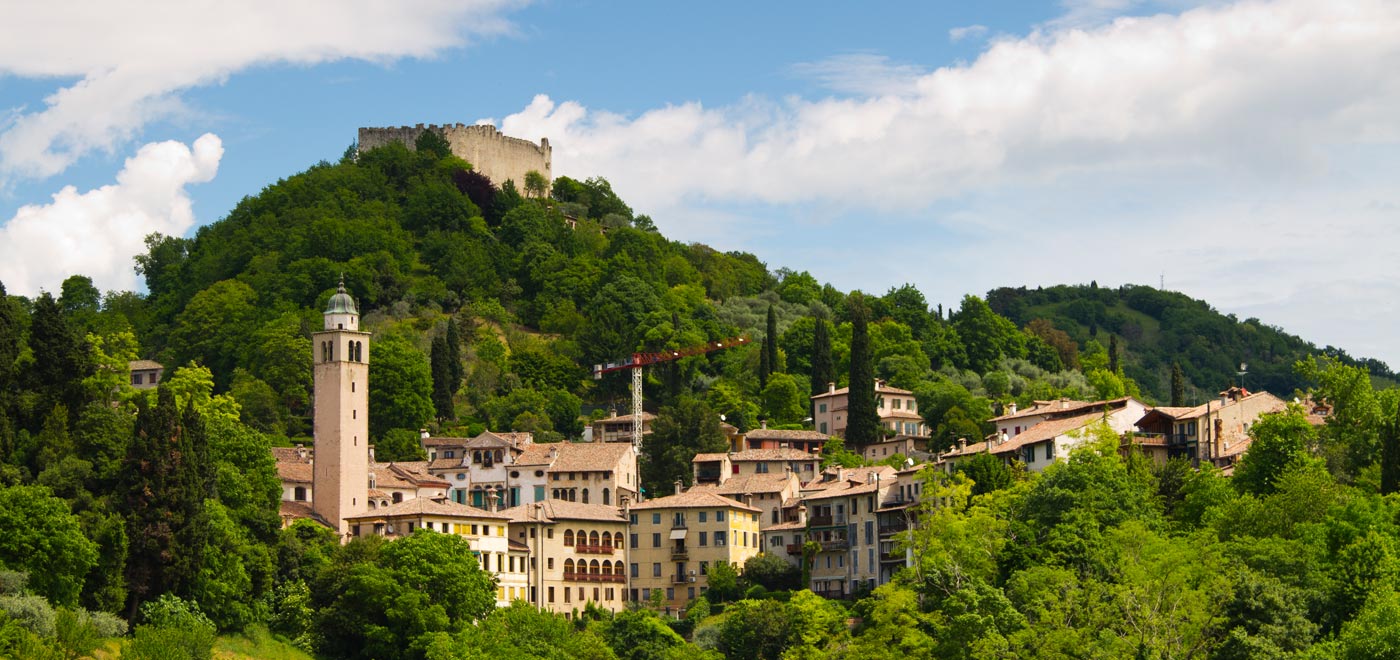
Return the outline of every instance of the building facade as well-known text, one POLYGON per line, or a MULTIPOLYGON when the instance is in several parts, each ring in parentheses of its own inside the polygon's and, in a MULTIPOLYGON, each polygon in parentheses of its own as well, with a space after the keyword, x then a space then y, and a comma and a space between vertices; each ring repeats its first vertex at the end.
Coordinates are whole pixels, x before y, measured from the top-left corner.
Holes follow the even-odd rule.
POLYGON ((630 527, 628 564, 629 600, 653 601, 655 593, 660 592, 663 605, 675 613, 707 590, 709 569, 720 562, 733 565, 742 573, 744 561, 760 552, 760 509, 705 490, 692 490, 645 501, 631 506, 628 512, 630 527))

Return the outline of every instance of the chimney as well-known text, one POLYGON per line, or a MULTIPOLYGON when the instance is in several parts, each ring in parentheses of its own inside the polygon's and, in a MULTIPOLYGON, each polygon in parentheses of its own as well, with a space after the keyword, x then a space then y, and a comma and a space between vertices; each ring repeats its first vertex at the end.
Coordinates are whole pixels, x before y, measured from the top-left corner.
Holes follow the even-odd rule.
POLYGON ((298 457, 302 460, 306 460, 307 456, 307 451, 303 443, 297 443, 295 446, 298 457))
POLYGON ((800 525, 805 526, 807 522, 807 506, 804 504, 799 504, 797 508, 797 520, 800 525))
POLYGON ((1001 444, 1007 442, 1009 438, 1008 434, 1003 430, 998 434, 997 444, 1001 444))
POLYGON ((493 489, 489 492, 488 499, 488 511, 492 512, 496 512, 498 508, 500 497, 499 489, 493 489))
POLYGON ((833 382, 828 382, 828 394, 834 394, 835 392, 835 383, 833 382))
POLYGON ((551 465, 558 457, 559 449, 556 447, 551 446, 549 450, 549 454, 551 465))
POLYGON ((1018 407, 1015 402, 1011 402, 1008 406, 1008 414, 1014 415, 1017 413, 1018 407))
POLYGON ((1060 401, 1061 406, 1061 409, 1068 409, 1069 407, 1069 401, 1066 399, 1062 398, 1060 401))
POLYGON ((760 420, 760 428, 766 430, 767 428, 767 419, 765 418, 760 420))
POLYGON ((956 445, 957 449, 961 451, 966 448, 967 441, 965 437, 959 437, 956 441, 956 445))
POLYGON ((425 427, 420 430, 420 439, 428 439, 430 436, 429 432, 425 427))
POLYGON ((375 450, 374 445, 368 445, 368 458, 370 463, 372 464, 376 462, 375 455, 375 450))
POLYGON ((678 495, 683 493, 683 481, 677 478, 674 482, 675 494, 678 495))

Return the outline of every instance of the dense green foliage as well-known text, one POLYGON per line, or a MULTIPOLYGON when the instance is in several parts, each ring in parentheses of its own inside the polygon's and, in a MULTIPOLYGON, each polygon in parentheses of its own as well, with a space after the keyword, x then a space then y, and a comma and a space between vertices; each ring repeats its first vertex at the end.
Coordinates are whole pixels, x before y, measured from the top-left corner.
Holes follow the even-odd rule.
MULTIPOLYGON (((1400 479, 1400 394, 1386 365, 1315 348, 1253 319, 1240 323, 1184 296, 1136 286, 998 290, 944 312, 908 284, 879 295, 843 292, 805 272, 770 269, 751 255, 668 241, 599 179, 495 187, 429 137, 413 151, 395 145, 311 168, 268 187, 189 239, 152 235, 137 262, 148 293, 100 292, 81 274, 32 299, 0 294, 0 656, 76 658, 132 626, 122 657, 209 657, 216 631, 267 630, 324 657, 429 658, 1346 657, 1392 657, 1399 641, 1400 512, 1392 493, 1400 479), (532 431, 540 442, 578 439, 587 420, 630 408, 626 373, 592 381, 587 368, 644 351, 692 347, 739 334, 760 340, 651 367, 645 373, 646 406, 657 413, 641 467, 645 491, 661 495, 688 478, 694 453, 726 450, 720 418, 740 429, 805 424, 809 392, 851 386, 853 448, 886 432, 873 417, 874 379, 913 391, 937 449, 989 433, 988 420, 1012 402, 1132 395, 1190 405, 1231 384, 1241 360, 1250 364, 1246 385, 1290 398, 1296 388, 1333 407, 1320 429, 1295 410, 1253 424, 1254 445, 1231 478, 1178 461, 1160 467, 1121 457, 1108 437, 1037 475, 979 458, 954 475, 929 475, 918 526, 901 541, 917 560, 899 579, 856 603, 833 603, 801 590, 801 571, 772 556, 710 568, 711 592, 673 620, 645 606, 614 615, 591 608, 571 620, 522 605, 493 609, 495 586, 460 538, 424 532, 393 542, 367 538, 342 546, 325 530, 305 521, 279 530, 279 482, 269 448, 309 438, 312 335, 342 274, 370 329, 371 431, 380 459, 417 459, 419 429, 471 436, 483 429, 532 431), (169 365, 160 389, 137 392, 127 382, 127 362, 144 356, 169 365)), ((826 463, 859 466, 862 456, 833 439, 826 463)))

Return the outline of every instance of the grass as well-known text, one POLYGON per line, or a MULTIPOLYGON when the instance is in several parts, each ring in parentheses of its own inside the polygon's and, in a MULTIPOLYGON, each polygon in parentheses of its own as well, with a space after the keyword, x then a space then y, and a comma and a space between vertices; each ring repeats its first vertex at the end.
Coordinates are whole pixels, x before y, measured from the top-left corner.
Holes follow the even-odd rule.
POLYGON ((253 626, 242 633, 218 636, 214 646, 214 658, 222 660, 314 660, 313 656, 287 642, 275 637, 263 627, 253 626))

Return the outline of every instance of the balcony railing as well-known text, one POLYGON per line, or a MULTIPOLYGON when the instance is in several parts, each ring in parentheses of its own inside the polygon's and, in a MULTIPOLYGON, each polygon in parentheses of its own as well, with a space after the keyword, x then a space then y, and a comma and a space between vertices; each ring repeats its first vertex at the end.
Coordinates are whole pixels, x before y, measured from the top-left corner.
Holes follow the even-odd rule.
POLYGON ((901 550, 892 550, 890 551, 882 552, 880 555, 880 561, 885 562, 904 562, 906 559, 906 553, 901 550))
POLYGON ((802 554, 803 550, 803 544, 789 544, 784 547, 789 555, 798 555, 802 554))
POLYGON ((817 527, 839 525, 845 524, 846 520, 846 516, 843 514, 839 515, 820 515, 810 517, 809 522, 810 526, 817 527))
POLYGON ((908 524, 901 522, 901 523, 885 525, 880 525, 879 530, 879 534, 882 536, 887 536, 908 530, 908 524))
POLYGON ((578 544, 574 546, 575 553, 587 554, 611 555, 614 551, 613 545, 600 545, 578 544))
POLYGON ((621 583, 625 582, 625 576, 620 574, 600 573, 564 572, 564 579, 568 581, 595 582, 612 582, 621 583))
POLYGON ((688 559, 688 550, 684 548, 672 548, 670 555, 672 560, 684 560, 688 559))
POLYGON ((849 549, 850 545, 849 541, 846 539, 831 539, 829 540, 819 541, 820 544, 823 551, 836 551, 849 549))
POLYGON ((846 594, 843 590, 839 589, 819 589, 812 592, 819 596, 830 599, 841 599, 845 598, 846 594))
POLYGON ((685 575, 672 575, 672 583, 677 584, 686 583, 693 579, 685 575))

